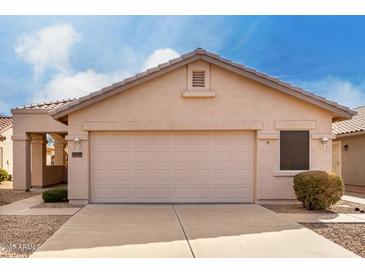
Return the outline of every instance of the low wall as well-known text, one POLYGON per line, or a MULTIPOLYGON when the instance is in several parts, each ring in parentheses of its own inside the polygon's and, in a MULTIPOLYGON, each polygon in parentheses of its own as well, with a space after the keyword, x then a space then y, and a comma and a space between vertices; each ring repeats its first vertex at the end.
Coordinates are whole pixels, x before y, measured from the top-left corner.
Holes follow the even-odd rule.
POLYGON ((44 177, 43 186, 46 186, 61 183, 65 182, 65 166, 61 165, 57 166, 45 166, 44 171, 44 177))

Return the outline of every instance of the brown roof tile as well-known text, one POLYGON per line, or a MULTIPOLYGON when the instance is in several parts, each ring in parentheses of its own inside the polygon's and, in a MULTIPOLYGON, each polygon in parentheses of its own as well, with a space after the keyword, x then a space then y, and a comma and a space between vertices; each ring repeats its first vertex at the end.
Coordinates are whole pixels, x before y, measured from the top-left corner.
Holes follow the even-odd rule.
POLYGON ((65 105, 77 99, 75 98, 71 99, 67 99, 50 102, 39 103, 35 104, 26 105, 21 107, 17 107, 16 109, 47 109, 51 110, 65 105))
POLYGON ((312 103, 316 103, 316 101, 324 107, 335 113, 339 113, 339 117, 347 118, 351 117, 354 113, 353 111, 346 107, 338 104, 325 98, 291 85, 269 75, 244 66, 240 64, 236 63, 200 48, 199 48, 191 52, 181 55, 181 56, 137 74, 100 90, 89 94, 78 99, 71 99, 62 101, 33 105, 22 107, 28 109, 32 109, 36 108, 41 109, 48 109, 52 110, 51 114, 56 118, 60 118, 61 116, 65 115, 83 106, 81 105, 77 105, 95 97, 104 98, 108 92, 124 86, 142 78, 145 78, 169 67, 184 61, 189 61, 188 59, 198 56, 204 60, 204 58, 210 61, 228 65, 233 68, 239 69, 241 73, 245 73, 259 78, 279 86, 279 89, 284 88, 289 89, 291 94, 298 96, 304 100, 308 100, 312 103))
POLYGON ((1 131, 8 127, 12 125, 12 117, 1 117, 0 115, 0 131, 1 131))
POLYGON ((352 119, 333 123, 332 128, 333 134, 340 135, 365 131, 365 106, 364 106, 353 109, 358 113, 352 117, 352 119))

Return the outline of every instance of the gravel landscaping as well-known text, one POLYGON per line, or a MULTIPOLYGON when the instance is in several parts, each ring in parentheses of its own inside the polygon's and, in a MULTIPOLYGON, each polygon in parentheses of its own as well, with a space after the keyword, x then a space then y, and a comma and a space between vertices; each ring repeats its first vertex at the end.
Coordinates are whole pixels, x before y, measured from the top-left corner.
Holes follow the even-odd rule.
MULTIPOLYGON (((302 223, 300 224, 312 230, 322 236, 338 244, 360 256, 365 258, 365 223, 302 223)), ((300 204, 276 205, 262 205, 265 207, 277 213, 303 214, 301 213, 310 214, 365 214, 355 209, 365 210, 365 205, 348 201, 340 200, 339 202, 332 206, 327 210, 307 210, 300 204)))
POLYGON ((0 206, 12 203, 16 201, 32 197, 32 196, 39 195, 39 193, 27 192, 16 192, 11 189, 0 189, 0 206))
POLYGON ((69 216, 24 216, 0 215, 0 257, 27 257, 30 255, 53 234, 54 234, 57 229, 71 217, 69 216))
POLYGON ((43 203, 45 202, 41 203, 32 207, 33 208, 80 208, 85 207, 82 205, 74 205, 67 203, 69 202, 65 202, 47 203, 43 203))
POLYGON ((262 205, 262 206, 271 210, 277 213, 313 213, 326 213, 331 214, 335 213, 340 214, 340 213, 347 214, 363 214, 365 213, 360 213, 360 211, 355 211, 355 208, 359 208, 361 210, 365 210, 365 205, 347 201, 341 200, 339 202, 332 206, 327 210, 308 210, 304 208, 301 204, 297 204, 277 205, 272 204, 266 205, 262 205))
POLYGON ((335 223, 331 224, 315 223, 302 223, 300 224, 312 230, 330 240, 338 244, 364 258, 365 258, 365 224, 353 224, 335 223))

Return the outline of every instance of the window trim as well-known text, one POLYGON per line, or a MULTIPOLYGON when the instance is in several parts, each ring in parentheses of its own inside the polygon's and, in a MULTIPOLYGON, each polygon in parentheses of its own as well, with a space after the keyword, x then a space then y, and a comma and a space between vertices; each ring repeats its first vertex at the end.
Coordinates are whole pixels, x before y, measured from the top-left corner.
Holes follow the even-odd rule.
POLYGON ((301 172, 312 170, 312 151, 311 130, 307 129, 281 129, 279 130, 278 149, 278 170, 274 172, 274 175, 277 176, 293 176, 301 172), (281 144, 281 136, 280 132, 282 131, 308 131, 309 145, 309 169, 307 170, 289 170, 283 169, 282 171, 280 164, 281 158, 280 142, 281 144))

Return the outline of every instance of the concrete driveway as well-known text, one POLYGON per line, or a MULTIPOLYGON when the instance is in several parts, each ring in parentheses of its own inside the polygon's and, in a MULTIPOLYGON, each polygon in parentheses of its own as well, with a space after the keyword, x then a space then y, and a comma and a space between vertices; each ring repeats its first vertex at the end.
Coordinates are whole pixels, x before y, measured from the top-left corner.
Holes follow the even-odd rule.
POLYGON ((32 257, 188 257, 324 257, 357 257, 353 253, 307 229, 298 224, 287 220, 272 211, 256 205, 246 205, 230 204, 228 205, 88 205, 71 218, 32 255, 32 257))

